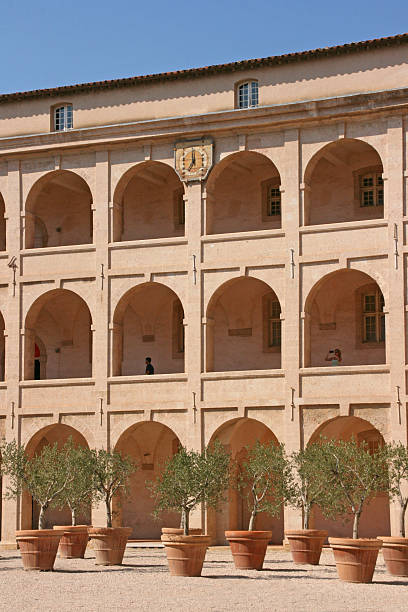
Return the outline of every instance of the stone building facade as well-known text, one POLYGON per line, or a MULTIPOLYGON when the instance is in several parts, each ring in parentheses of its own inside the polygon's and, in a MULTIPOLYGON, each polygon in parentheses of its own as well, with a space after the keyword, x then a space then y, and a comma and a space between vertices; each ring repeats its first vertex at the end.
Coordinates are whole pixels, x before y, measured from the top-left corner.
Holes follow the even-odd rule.
MULTIPOLYGON (((137 458, 142 468, 133 476, 131 498, 118 510, 117 521, 133 527, 133 538, 158 538, 161 524, 177 524, 172 514, 155 523, 145 481, 154 477, 161 461, 176 451, 179 444, 198 449, 218 438, 240 459, 255 439, 283 441, 288 450, 298 449, 321 434, 344 439, 354 435, 375 447, 383 440, 407 440, 407 254, 408 35, 295 54, 170 73, 0 96, 0 323, 5 335, 0 342, 0 431, 7 440, 15 438, 35 454, 44 444, 69 438, 92 447, 116 448, 137 458), (330 360, 335 348, 342 351, 342 362, 333 367, 330 360), (145 356, 151 356, 155 375, 145 375, 145 356)), ((223 542, 225 528, 246 528, 247 510, 232 491, 227 502, 218 513, 197 513, 194 522, 205 526, 217 542, 223 542)), ((1 535, 3 546, 13 541, 15 527, 30 528, 37 512, 28 495, 17 502, 2 500, 1 535)), ((362 536, 382 534, 396 530, 394 513, 386 498, 378 497, 371 512, 362 518, 362 536)), ((299 513, 286 508, 279 519, 261 518, 259 527, 272 527, 275 542, 282 541, 284 527, 300 526, 299 513)), ((65 523, 67 513, 55 510, 48 515, 50 523, 65 523)), ((348 526, 329 523, 332 536, 347 533, 348 526)), ((102 509, 92 512, 93 525, 103 522, 102 509)), ((315 526, 329 524, 316 513, 315 526)))

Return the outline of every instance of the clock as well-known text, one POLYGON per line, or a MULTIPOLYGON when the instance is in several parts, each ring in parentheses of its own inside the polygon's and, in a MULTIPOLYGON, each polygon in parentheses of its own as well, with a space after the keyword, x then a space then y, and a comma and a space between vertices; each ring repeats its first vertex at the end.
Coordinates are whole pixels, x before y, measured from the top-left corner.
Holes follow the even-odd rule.
POLYGON ((186 181, 204 180, 213 164, 213 143, 211 139, 200 139, 202 140, 180 142, 176 143, 174 148, 175 154, 175 168, 181 180, 186 181))

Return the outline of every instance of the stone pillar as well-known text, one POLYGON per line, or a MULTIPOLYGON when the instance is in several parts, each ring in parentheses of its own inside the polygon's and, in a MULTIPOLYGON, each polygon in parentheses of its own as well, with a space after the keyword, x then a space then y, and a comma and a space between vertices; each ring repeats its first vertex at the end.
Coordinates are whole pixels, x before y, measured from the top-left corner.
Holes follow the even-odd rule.
MULTIPOLYGON (((10 263, 15 256, 15 285, 13 284, 14 276, 13 268, 9 267, 9 279, 7 311, 3 313, 5 322, 5 367, 7 387, 6 402, 5 438, 7 442, 19 438, 19 415, 20 411, 19 396, 19 383, 22 361, 20 357, 21 345, 20 331, 24 324, 21 319, 20 281, 21 261, 20 253, 21 243, 21 214, 23 210, 23 206, 20 183, 20 161, 8 161, 7 193, 3 194, 5 202, 6 234, 6 247, 10 263)), ((20 506, 18 501, 2 499, 1 547, 8 548, 16 548, 15 531, 20 525, 20 506)), ((3 495, 7 488, 7 478, 3 478, 3 495)))
MULTIPOLYGON (((288 452, 300 449, 300 412, 297 400, 299 396, 300 338, 300 315, 301 309, 300 296, 299 236, 300 214, 300 192, 301 174, 299 149, 300 145, 298 130, 294 129, 285 130, 285 138, 284 155, 281 162, 282 170, 281 178, 282 206, 282 225, 285 232, 286 248, 285 285, 284 307, 282 311, 283 324, 282 367, 285 372, 286 386, 285 427, 285 445, 288 452)), ((291 508, 284 508, 285 529, 301 527, 301 513, 291 508)))
MULTIPOLYGON (((390 431, 392 439, 407 444, 406 404, 400 399, 407 394, 405 375, 405 350, 407 329, 405 322, 408 316, 405 311, 404 270, 405 264, 403 252, 403 233, 404 199, 403 182, 404 178, 403 121, 401 115, 388 118, 387 141, 387 151, 384 170, 386 205, 385 209, 388 213, 389 235, 388 279, 389 285, 388 299, 384 294, 388 323, 386 330, 386 361, 390 366, 391 416, 390 431), (402 330, 405 330, 405 343, 403 340, 402 330)), ((398 535, 398 513, 395 507, 391 505, 391 535, 398 535)))

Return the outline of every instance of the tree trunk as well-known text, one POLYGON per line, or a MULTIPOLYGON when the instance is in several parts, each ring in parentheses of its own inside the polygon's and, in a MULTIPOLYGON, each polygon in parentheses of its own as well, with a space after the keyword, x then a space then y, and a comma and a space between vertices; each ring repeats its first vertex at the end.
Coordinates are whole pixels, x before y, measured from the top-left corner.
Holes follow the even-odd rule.
POLYGON ((74 526, 76 525, 76 510, 75 508, 71 508, 71 525, 74 526))
POLYGON ((38 529, 40 529, 40 530, 45 528, 45 513, 48 507, 48 503, 44 505, 42 505, 40 506, 40 510, 38 522, 38 529))
POLYGON ((107 522, 107 527, 112 527, 112 517, 110 500, 106 498, 105 502, 106 506, 107 522))
POLYGON ((407 505, 408 504, 404 504, 400 506, 400 529, 399 527, 401 537, 405 537, 405 516, 407 505))
POLYGON ((257 514, 256 510, 254 509, 251 514, 248 530, 251 531, 253 531, 255 527, 256 516, 257 514))
POLYGON ((304 505, 303 524, 303 529, 309 529, 310 519, 310 504, 306 504, 304 505))
POLYGON ((187 508, 183 509, 184 520, 184 522, 182 517, 182 519, 184 532, 184 535, 189 535, 189 519, 190 509, 185 509, 187 508))
POLYGON ((358 539, 359 535, 359 522, 361 514, 361 511, 359 511, 354 514, 353 529, 353 539, 358 539))

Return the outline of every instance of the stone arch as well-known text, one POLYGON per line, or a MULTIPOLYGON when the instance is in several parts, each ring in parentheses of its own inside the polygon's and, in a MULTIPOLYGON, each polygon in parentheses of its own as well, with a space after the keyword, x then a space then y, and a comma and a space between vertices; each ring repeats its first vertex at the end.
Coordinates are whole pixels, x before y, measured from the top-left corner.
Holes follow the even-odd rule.
MULTIPOLYGON (((373 146, 362 140, 356 139, 339 139, 324 146, 312 157, 306 167, 304 177, 305 193, 304 202, 304 224, 309 225, 352 221, 384 217, 383 195, 382 181, 383 166, 381 157, 373 146), (374 177, 373 193, 375 194, 373 205, 367 205, 368 201, 363 193, 363 188, 369 176, 374 177), (379 204, 382 196, 382 205, 379 204)), ((371 188, 367 187, 366 191, 371 193, 371 188)))
POLYGON ((304 366, 330 366, 331 362, 325 360, 329 350, 339 348, 342 353, 342 365, 365 365, 386 363, 386 328, 384 295, 378 283, 366 273, 355 269, 340 269, 323 276, 311 289, 305 301, 304 312, 304 366), (375 316, 375 339, 367 327, 367 317, 375 316), (375 312, 369 312, 365 296, 375 296, 375 312))
MULTIPOLYGON (((278 440, 274 433, 263 423, 255 419, 245 417, 230 420, 220 426, 211 436, 210 444, 218 439, 231 453, 232 458, 236 460, 239 466, 245 459, 247 446, 251 447, 258 441, 265 443, 273 442, 279 444, 278 440)), ((227 500, 217 512, 209 510, 207 520, 207 530, 217 544, 225 544, 225 530, 248 529, 250 513, 246 503, 238 493, 235 487, 229 489, 227 500)), ((283 540, 283 507, 281 515, 275 518, 264 514, 258 516, 256 530, 272 530, 272 542, 280 544, 283 540)))
POLYGON ((26 200, 25 209, 25 248, 34 248, 62 246, 93 243, 92 205, 93 200, 91 191, 86 181, 76 173, 69 170, 55 170, 44 175, 32 186, 26 200))
MULTIPOLYGON (((374 451, 378 447, 384 445, 384 438, 380 431, 367 420, 354 416, 338 416, 319 425, 310 437, 309 444, 318 442, 321 436, 329 439, 342 440, 348 440, 353 437, 359 442, 367 442, 370 451, 374 451)), ((361 516, 360 529, 360 538, 374 538, 381 535, 390 535, 390 509, 388 496, 381 492, 371 502, 368 509, 364 509, 361 516)), ((325 529, 329 532, 329 537, 351 537, 352 528, 350 522, 343 524, 341 520, 338 521, 324 518, 320 510, 316 508, 313 513, 312 528, 325 529)))
POLYGON ((185 232, 184 209, 184 186, 174 169, 166 163, 155 161, 146 161, 137 164, 124 173, 117 184, 114 194, 113 225, 113 241, 122 241, 161 238, 183 236, 185 232))
POLYGON ((130 496, 119 503, 118 499, 114 500, 114 508, 116 512, 116 523, 133 528, 131 538, 160 540, 162 526, 178 527, 180 523, 180 514, 168 512, 162 514, 159 520, 153 519, 154 501, 146 486, 147 481, 155 480, 161 470, 163 463, 177 452, 180 445, 179 439, 172 429, 161 423, 153 421, 141 421, 125 430, 116 443, 115 450, 125 455, 129 455, 139 464, 139 468, 132 476, 130 482, 130 496))
POLYGON ((281 305, 278 297, 271 287, 261 280, 251 277, 241 276, 227 281, 217 288, 208 303, 206 321, 206 371, 229 371, 273 369, 281 368, 281 305))
MULTIPOLYGON (((75 444, 89 448, 88 442, 83 434, 79 431, 71 426, 60 423, 56 423, 43 427, 30 438, 25 447, 25 451, 28 456, 32 457, 41 452, 44 446, 57 444, 62 447, 68 440, 71 436, 75 444)), ((24 490, 21 500, 21 529, 36 529, 38 524, 39 509, 36 503, 32 499, 28 492, 24 490)), ((55 525, 71 525, 71 516, 68 508, 59 509, 57 508, 49 508, 46 514, 46 528, 51 528, 55 525)), ((89 508, 82 517, 79 517, 79 523, 86 524, 91 524, 91 508, 89 508)))
POLYGON ((181 301, 174 291, 164 284, 155 282, 146 282, 138 285, 127 291, 118 302, 113 315, 111 342, 112 350, 112 376, 145 374, 145 356, 151 357, 156 374, 184 372, 184 311, 181 301))
POLYGON ((279 171, 271 160, 263 154, 252 151, 241 151, 229 155, 215 165, 208 178, 206 187, 207 199, 206 234, 226 233, 281 228, 280 188, 281 182, 279 171))
POLYGON ((92 376, 92 320, 89 308, 85 301, 77 294, 72 291, 64 289, 54 289, 43 294, 31 305, 26 316, 24 334, 24 379, 29 380, 34 379, 35 371, 35 346, 36 340, 40 342, 46 359, 46 375, 48 379, 59 378, 84 378, 92 376))
POLYGON ((4 199, 1 193, 0 194, 0 251, 5 251, 6 249, 6 229, 5 208, 5 204, 4 199))

